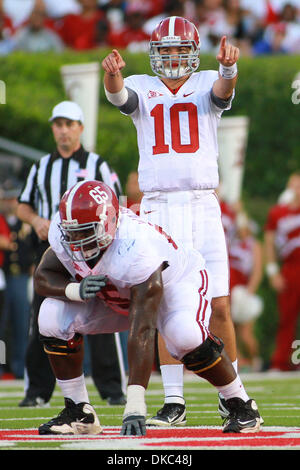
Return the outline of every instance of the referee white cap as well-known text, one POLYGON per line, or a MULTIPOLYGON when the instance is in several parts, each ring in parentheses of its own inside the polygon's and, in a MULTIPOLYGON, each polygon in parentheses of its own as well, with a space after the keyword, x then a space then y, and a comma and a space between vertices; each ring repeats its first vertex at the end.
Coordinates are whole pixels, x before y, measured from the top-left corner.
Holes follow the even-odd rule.
POLYGON ((80 107, 77 103, 70 101, 63 101, 55 106, 52 111, 52 115, 49 120, 50 122, 57 118, 64 118, 76 121, 80 121, 82 123, 84 122, 84 118, 83 113, 80 107))

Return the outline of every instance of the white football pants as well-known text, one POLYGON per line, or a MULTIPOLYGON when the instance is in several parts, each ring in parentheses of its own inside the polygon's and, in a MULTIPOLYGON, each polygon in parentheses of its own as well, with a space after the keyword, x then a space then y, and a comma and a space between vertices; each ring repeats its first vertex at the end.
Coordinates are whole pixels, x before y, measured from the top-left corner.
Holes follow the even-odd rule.
POLYGON ((201 253, 205 260, 206 266, 212 277, 212 297, 229 296, 229 271, 227 247, 224 231, 221 218, 221 212, 220 205, 214 190, 192 190, 190 191, 164 192, 146 192, 140 205, 140 216, 145 220, 153 224, 161 226, 176 242, 184 244, 188 248, 192 247, 201 253))
MULTIPOLYGON (((198 263, 191 260, 184 274, 171 285, 164 287, 164 293, 159 307, 157 327, 164 339, 169 352, 177 359, 181 359, 184 355, 198 347, 208 337, 208 328, 211 311, 210 303, 211 299, 209 273, 198 263)), ((128 317, 117 313, 104 305, 103 301, 97 298, 84 302, 76 302, 66 301, 50 298, 46 298, 41 306, 39 316, 39 329, 41 334, 65 340, 71 339, 75 333, 88 334, 108 333, 127 330, 129 326, 128 317)))

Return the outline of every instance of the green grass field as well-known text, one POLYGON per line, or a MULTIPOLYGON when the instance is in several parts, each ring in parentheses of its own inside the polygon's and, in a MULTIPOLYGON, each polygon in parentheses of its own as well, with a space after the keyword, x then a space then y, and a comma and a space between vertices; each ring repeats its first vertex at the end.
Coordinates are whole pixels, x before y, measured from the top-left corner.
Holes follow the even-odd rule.
MULTIPOLYGON (((297 428, 300 432, 300 373, 294 373, 241 375, 249 396, 255 399, 265 422, 263 427, 280 427, 297 428)), ((63 407, 63 400, 60 390, 56 388, 49 407, 39 408, 21 408, 17 406, 23 397, 23 381, 0 381, 0 450, 31 449, 57 449, 64 448, 64 442, 47 440, 37 442, 20 440, 8 440, 3 434, 3 430, 31 430, 35 432, 39 425, 57 415, 63 407)), ((185 377, 185 396, 188 410, 187 427, 203 427, 213 428, 221 426, 222 421, 217 411, 217 395, 215 389, 207 383, 187 373, 185 377)), ((119 427, 122 421, 123 407, 115 406, 110 406, 100 398, 90 378, 86 378, 91 402, 94 406, 104 428, 112 426, 119 427)), ((148 415, 153 415, 162 404, 163 400, 161 380, 159 375, 153 374, 146 395, 148 411, 148 415)))

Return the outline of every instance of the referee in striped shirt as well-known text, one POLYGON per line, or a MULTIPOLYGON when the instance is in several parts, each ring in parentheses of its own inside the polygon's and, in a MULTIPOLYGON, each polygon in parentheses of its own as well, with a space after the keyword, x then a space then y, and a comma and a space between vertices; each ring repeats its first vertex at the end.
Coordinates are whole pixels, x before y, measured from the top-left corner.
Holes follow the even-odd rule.
MULTIPOLYGON (((100 156, 92 152, 87 152, 83 147, 80 140, 84 127, 84 117, 81 109, 76 103, 69 101, 63 101, 54 107, 50 120, 53 134, 56 145, 55 151, 44 156, 38 162, 33 164, 31 168, 18 200, 18 206, 17 215, 22 221, 31 224, 37 237, 36 260, 36 266, 48 246, 48 231, 51 220, 58 209, 60 200, 65 191, 80 181, 90 179, 103 181, 113 189, 118 197, 121 192, 121 187, 117 176, 100 156)), ((32 305, 31 320, 28 344, 25 361, 27 386, 25 397, 18 406, 41 406, 46 404, 50 399, 55 386, 55 378, 52 372, 47 356, 44 352, 40 341, 37 321, 39 309, 43 298, 34 294, 32 305)), ((91 356, 91 374, 102 399, 108 399, 109 404, 124 404, 125 400, 123 393, 121 358, 117 351, 116 336, 112 334, 88 336, 91 356)))

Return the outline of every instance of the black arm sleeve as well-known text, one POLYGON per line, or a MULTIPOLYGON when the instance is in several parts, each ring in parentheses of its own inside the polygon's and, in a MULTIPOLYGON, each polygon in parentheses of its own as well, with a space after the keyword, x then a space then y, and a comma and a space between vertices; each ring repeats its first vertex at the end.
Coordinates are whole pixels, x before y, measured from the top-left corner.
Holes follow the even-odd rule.
POLYGON ((138 105, 138 97, 137 93, 133 90, 127 87, 126 88, 128 92, 128 98, 127 102, 123 105, 119 107, 118 106, 119 110, 125 114, 130 114, 134 112, 137 109, 138 105))
POLYGON ((217 97, 214 93, 212 89, 211 88, 210 95, 212 103, 214 103, 218 108, 223 109, 227 108, 227 107, 229 104, 232 97, 227 98, 229 99, 224 99, 217 97))

